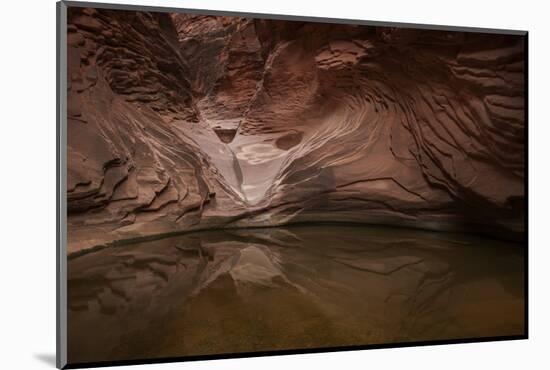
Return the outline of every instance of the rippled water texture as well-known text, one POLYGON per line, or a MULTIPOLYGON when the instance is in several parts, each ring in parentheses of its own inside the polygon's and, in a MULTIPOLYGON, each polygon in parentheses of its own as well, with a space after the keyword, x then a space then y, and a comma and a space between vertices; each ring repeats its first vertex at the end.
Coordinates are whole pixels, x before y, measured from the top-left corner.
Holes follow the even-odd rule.
POLYGON ((511 335, 522 335, 524 330, 524 246, 462 234, 447 234, 379 227, 335 226, 316 226, 198 232, 176 237, 105 249, 70 259, 68 289, 69 361, 73 363, 91 361, 140 359, 147 358, 342 346, 511 335))

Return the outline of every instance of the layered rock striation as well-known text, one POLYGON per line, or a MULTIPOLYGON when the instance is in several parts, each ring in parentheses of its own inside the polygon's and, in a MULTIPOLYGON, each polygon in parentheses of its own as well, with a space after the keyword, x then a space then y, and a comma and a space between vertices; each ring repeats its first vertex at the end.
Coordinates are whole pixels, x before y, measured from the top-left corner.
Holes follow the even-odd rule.
POLYGON ((213 227, 267 226, 297 222, 359 222, 478 232, 522 240, 524 233, 525 54, 523 36, 441 31, 227 17, 75 8, 68 8, 68 174, 69 252, 127 239, 213 227))

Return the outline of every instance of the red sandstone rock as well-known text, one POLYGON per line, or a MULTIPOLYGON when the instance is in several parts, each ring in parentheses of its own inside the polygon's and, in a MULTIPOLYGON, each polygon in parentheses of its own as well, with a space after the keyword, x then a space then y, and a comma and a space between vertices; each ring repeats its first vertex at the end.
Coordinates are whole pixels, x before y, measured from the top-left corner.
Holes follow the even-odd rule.
POLYGON ((348 221, 482 232, 522 240, 524 232, 524 38, 520 36, 386 28, 363 26, 77 8, 68 9, 68 171, 69 252, 122 239, 201 228, 270 225, 300 221, 348 221))

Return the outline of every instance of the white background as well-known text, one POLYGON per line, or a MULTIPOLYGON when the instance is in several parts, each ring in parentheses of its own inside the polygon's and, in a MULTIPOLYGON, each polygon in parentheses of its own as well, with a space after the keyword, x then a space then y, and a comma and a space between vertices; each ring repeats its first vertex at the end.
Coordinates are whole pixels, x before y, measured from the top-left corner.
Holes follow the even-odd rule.
MULTIPOLYGON (((0 58, 1 68, 0 90, 1 98, 0 129, 0 216, 2 228, 0 247, 3 252, 0 264, 0 325, 0 369, 28 369, 53 368, 55 355, 55 138, 55 43, 55 0, 11 0, 2 2, 0 58)), ((449 1, 393 0, 377 1, 355 0, 310 1, 301 0, 161 1, 126 0, 135 4, 345 18, 481 27, 523 29, 530 30, 529 80, 529 116, 530 274, 530 340, 520 341, 316 354, 139 366, 131 369, 206 369, 229 370, 301 368, 332 369, 398 368, 415 369, 492 369, 549 368, 550 335, 549 275, 550 257, 546 227, 550 193, 548 157, 550 125, 548 121, 550 50, 548 10, 544 8, 545 1, 513 1, 461 0, 449 1)))

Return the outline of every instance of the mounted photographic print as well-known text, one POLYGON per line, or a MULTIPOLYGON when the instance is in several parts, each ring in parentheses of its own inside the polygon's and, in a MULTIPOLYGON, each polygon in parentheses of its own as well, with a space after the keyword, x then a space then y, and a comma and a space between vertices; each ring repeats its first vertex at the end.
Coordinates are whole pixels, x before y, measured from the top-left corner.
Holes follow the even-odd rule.
POLYGON ((152 7, 70 2, 60 2, 58 12, 58 367, 113 365, 527 338, 527 32, 152 7))

